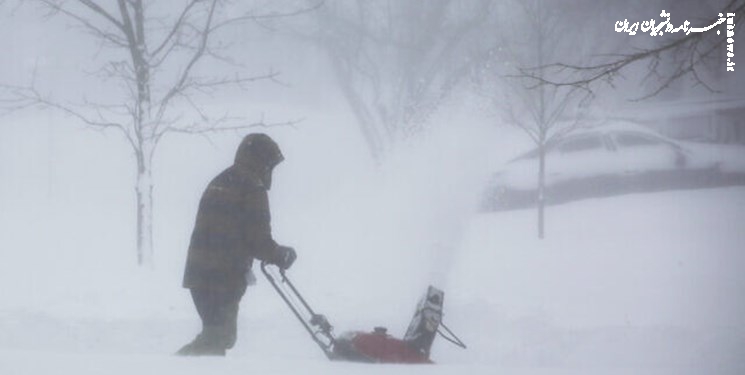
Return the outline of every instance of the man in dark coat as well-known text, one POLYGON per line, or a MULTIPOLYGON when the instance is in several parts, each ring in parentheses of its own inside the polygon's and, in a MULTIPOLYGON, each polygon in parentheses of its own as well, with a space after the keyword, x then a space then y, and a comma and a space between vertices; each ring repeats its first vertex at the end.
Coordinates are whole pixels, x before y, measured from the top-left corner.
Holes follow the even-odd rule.
POLYGON ((292 248, 278 245, 271 236, 269 203, 267 192, 270 188, 273 168, 283 160, 279 147, 269 136, 257 132, 244 138, 237 151, 234 164, 212 180, 202 195, 188 252, 183 282, 184 287, 190 289, 195 306, 203 324, 201 333, 191 342, 177 352, 181 355, 225 355, 226 350, 232 348, 236 340, 236 328, 238 307, 249 280, 253 276, 251 269, 254 259, 274 264, 283 269, 289 268, 297 256, 292 248))

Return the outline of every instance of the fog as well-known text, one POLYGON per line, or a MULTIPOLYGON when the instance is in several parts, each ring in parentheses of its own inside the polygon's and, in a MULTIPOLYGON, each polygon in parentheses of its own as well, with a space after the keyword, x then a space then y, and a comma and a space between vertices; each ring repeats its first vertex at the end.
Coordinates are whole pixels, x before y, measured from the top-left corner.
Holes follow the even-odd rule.
MULTIPOLYGON (((742 274, 745 208, 745 74, 726 71, 726 47, 712 29, 688 48, 659 53, 585 84, 586 71, 572 68, 599 64, 685 36, 618 33, 613 28, 615 21, 660 20, 660 9, 672 13, 671 24, 703 27, 723 9, 742 11, 742 1, 437 1, 218 1, 213 25, 238 18, 211 34, 206 52, 191 69, 189 62, 199 45, 199 26, 211 2, 199 2, 172 41, 166 32, 189 1, 145 1, 149 82, 145 101, 129 49, 118 46, 117 28, 80 2, 0 1, 0 130, 0 374, 90 373, 368 373, 651 373, 742 374, 745 351, 745 278, 742 274), (432 352, 433 367, 328 362, 261 274, 240 303, 237 345, 223 358, 182 358, 172 355, 199 332, 200 321, 182 277, 200 198, 210 180, 232 164, 242 137, 253 132, 267 133, 279 144, 285 159, 275 170, 270 195, 273 239, 296 249, 298 258, 288 274, 314 308, 327 315, 337 333, 386 326, 393 337, 402 338, 421 293, 431 284, 445 291, 444 320, 469 346, 464 351, 437 337, 432 352), (138 222, 138 204, 151 200, 152 216, 138 222), (152 229, 152 249, 138 245, 144 227, 152 229), (174 52, 155 53, 160 40, 174 52), (545 155, 545 175, 539 177, 541 155, 545 155), (71 14, 50 11, 55 3, 71 14), (147 113, 139 126, 134 113, 147 113)), ((119 18, 115 3, 98 2, 119 18)), ((739 61, 739 29, 733 61, 739 61)))

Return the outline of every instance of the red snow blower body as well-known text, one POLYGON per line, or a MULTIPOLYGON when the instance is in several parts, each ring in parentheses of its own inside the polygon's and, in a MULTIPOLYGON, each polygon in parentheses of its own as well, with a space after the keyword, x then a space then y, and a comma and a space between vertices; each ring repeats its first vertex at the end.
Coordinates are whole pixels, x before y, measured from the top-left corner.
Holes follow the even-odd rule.
POLYGON ((337 338, 333 350, 334 359, 339 359, 362 362, 381 363, 410 363, 414 364, 433 363, 425 354, 417 350, 407 341, 395 338, 389 335, 380 327, 376 327, 373 332, 348 332, 337 338))
POLYGON ((397 363, 420 364, 434 363, 430 358, 430 349, 437 333, 448 341, 462 348, 466 348, 464 343, 442 323, 444 293, 431 285, 420 301, 405 335, 402 340, 389 335, 385 327, 375 327, 372 332, 353 331, 344 333, 337 337, 333 333, 333 328, 324 315, 316 314, 304 299, 283 271, 271 273, 263 262, 260 267, 265 276, 327 357, 332 360, 337 360, 372 363, 397 363))

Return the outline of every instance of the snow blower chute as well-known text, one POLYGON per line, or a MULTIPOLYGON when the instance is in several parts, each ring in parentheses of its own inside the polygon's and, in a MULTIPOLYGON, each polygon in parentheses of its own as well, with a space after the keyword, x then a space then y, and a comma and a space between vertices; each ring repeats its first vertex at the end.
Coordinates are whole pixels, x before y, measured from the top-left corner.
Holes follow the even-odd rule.
POLYGON ((375 363, 433 363, 430 358, 430 349, 437 333, 448 341, 464 349, 466 345, 442 322, 444 295, 443 291, 431 286, 418 304, 414 315, 403 339, 392 337, 384 327, 375 327, 372 332, 350 331, 335 337, 331 324, 324 315, 316 313, 309 305, 283 271, 278 269, 270 271, 267 263, 262 262, 261 269, 267 279, 320 348, 329 359, 336 360, 375 363))

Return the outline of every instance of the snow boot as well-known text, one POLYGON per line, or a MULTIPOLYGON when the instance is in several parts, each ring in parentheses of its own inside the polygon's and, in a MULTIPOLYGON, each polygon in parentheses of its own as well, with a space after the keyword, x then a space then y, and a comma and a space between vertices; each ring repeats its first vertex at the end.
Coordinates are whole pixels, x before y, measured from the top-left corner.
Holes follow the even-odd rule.
POLYGON ((205 327, 201 333, 191 342, 187 344, 177 351, 175 355, 186 356, 225 356, 227 347, 221 327, 205 327))

